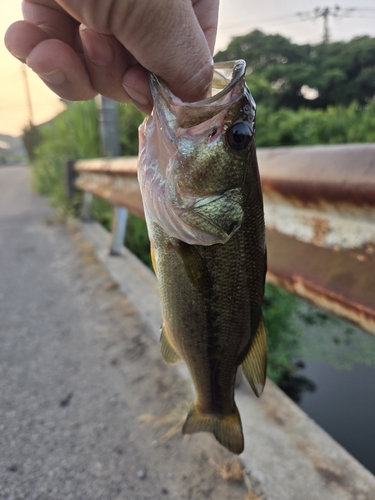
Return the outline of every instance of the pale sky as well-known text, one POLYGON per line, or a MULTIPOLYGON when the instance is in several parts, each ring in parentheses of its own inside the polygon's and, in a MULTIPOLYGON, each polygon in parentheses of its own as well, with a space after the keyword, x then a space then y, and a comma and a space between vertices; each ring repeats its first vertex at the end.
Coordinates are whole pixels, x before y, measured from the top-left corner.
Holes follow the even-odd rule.
MULTIPOLYGON (((279 33, 298 43, 317 43, 322 39, 323 29, 323 19, 312 21, 301 21, 295 13, 312 11, 315 6, 324 7, 339 4, 342 9, 355 8, 356 10, 342 19, 330 19, 330 31, 332 40, 347 40, 355 36, 368 35, 375 37, 375 0, 337 0, 333 3, 322 4, 321 2, 314 3, 309 0, 221 0, 219 28, 216 50, 225 49, 232 36, 245 34, 257 28, 267 33, 279 33)), ((0 46, 0 133, 18 135, 29 120, 24 81, 21 70, 21 63, 9 55, 1 41, 0 46)), ((48 120, 64 108, 59 100, 39 79, 32 71, 26 68, 30 89, 34 122, 38 124, 48 120)), ((21 0, 0 0, 0 35, 2 40, 7 27, 13 22, 21 18, 21 0)))

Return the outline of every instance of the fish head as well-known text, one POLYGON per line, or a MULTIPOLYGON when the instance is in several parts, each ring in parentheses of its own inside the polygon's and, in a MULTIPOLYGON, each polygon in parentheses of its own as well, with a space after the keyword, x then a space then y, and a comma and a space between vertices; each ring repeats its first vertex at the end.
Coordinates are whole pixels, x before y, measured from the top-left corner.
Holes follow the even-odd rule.
POLYGON ((254 155, 255 103, 245 81, 246 63, 240 60, 215 64, 210 92, 206 99, 191 103, 185 103, 172 94, 164 82, 154 75, 150 74, 150 84, 154 102, 153 113, 140 128, 139 179, 147 218, 159 224, 166 233, 189 244, 208 245, 227 242, 241 226, 243 216, 244 186, 254 155))

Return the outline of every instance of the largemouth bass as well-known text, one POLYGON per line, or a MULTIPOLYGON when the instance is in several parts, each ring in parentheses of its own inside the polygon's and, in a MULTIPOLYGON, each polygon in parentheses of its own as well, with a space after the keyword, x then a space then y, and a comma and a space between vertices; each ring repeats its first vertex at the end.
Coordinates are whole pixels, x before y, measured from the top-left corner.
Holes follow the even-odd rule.
POLYGON ((255 118, 255 104, 245 81, 245 61, 239 61, 215 64, 210 97, 198 102, 185 103, 175 97, 157 76, 150 74, 150 84, 154 102, 153 114, 140 126, 140 150, 138 174, 151 246, 152 259, 159 286, 163 321, 161 332, 161 352, 165 361, 172 364, 184 360, 190 372, 196 392, 196 401, 188 413, 182 433, 211 432, 222 445, 236 454, 243 452, 244 442, 240 416, 234 400, 234 386, 237 369, 240 365, 255 394, 259 397, 265 384, 267 348, 262 309, 266 268, 266 254, 263 203, 254 140, 255 118))

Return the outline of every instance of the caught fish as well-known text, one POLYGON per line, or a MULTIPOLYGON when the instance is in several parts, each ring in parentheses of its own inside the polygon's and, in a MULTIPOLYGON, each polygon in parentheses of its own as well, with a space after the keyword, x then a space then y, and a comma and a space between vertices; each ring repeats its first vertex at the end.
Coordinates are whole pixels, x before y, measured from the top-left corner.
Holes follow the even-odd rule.
POLYGON ((246 62, 240 60, 215 64, 210 96, 199 102, 185 103, 173 95, 162 80, 151 73, 150 84, 154 102, 153 114, 140 126, 140 150, 138 174, 151 246, 152 259, 159 286, 163 321, 160 340, 162 357, 169 364, 184 360, 194 383, 196 399, 188 414, 183 427, 183 433, 211 432, 221 444, 238 455, 245 448, 240 416, 234 400, 234 388, 237 369, 239 365, 257 397, 262 393, 266 377, 267 344, 262 309, 266 268, 266 255, 263 204, 254 140, 255 118, 255 104, 245 81, 246 62))

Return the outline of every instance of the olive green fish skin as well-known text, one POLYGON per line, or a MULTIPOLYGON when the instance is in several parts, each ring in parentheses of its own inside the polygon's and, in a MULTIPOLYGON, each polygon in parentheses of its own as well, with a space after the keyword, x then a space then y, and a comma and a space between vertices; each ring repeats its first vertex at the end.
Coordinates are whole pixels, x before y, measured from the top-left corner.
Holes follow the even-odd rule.
POLYGON ((263 205, 254 143, 253 139, 248 154, 230 166, 231 170, 236 168, 241 171, 244 212, 244 216, 241 227, 229 240, 225 245, 195 246, 202 258, 211 282, 203 289, 197 288, 187 274, 184 264, 175 249, 180 242, 166 234, 157 224, 151 223, 150 234, 153 246, 164 321, 168 335, 178 353, 188 366, 196 390, 198 407, 204 413, 224 415, 233 413, 235 407, 234 398, 234 382, 237 369, 247 353, 260 321, 266 269, 263 205))
POLYGON ((242 364, 246 376, 257 395, 261 393, 265 381, 266 359, 266 342, 262 316, 262 306, 266 269, 265 231, 262 195, 254 140, 255 104, 245 83, 245 65, 243 61, 227 63, 232 72, 225 73, 226 65, 216 65, 217 71, 230 76, 215 80, 220 93, 199 103, 179 103, 155 77, 150 77, 155 105, 154 115, 140 128, 140 144, 139 177, 151 245, 154 267, 158 280, 163 320, 161 346, 164 359, 169 362, 184 360, 190 372, 196 392, 196 400, 184 425, 183 432, 210 431, 226 448, 240 454, 244 446, 240 418, 234 399, 234 386, 237 369, 242 364))

